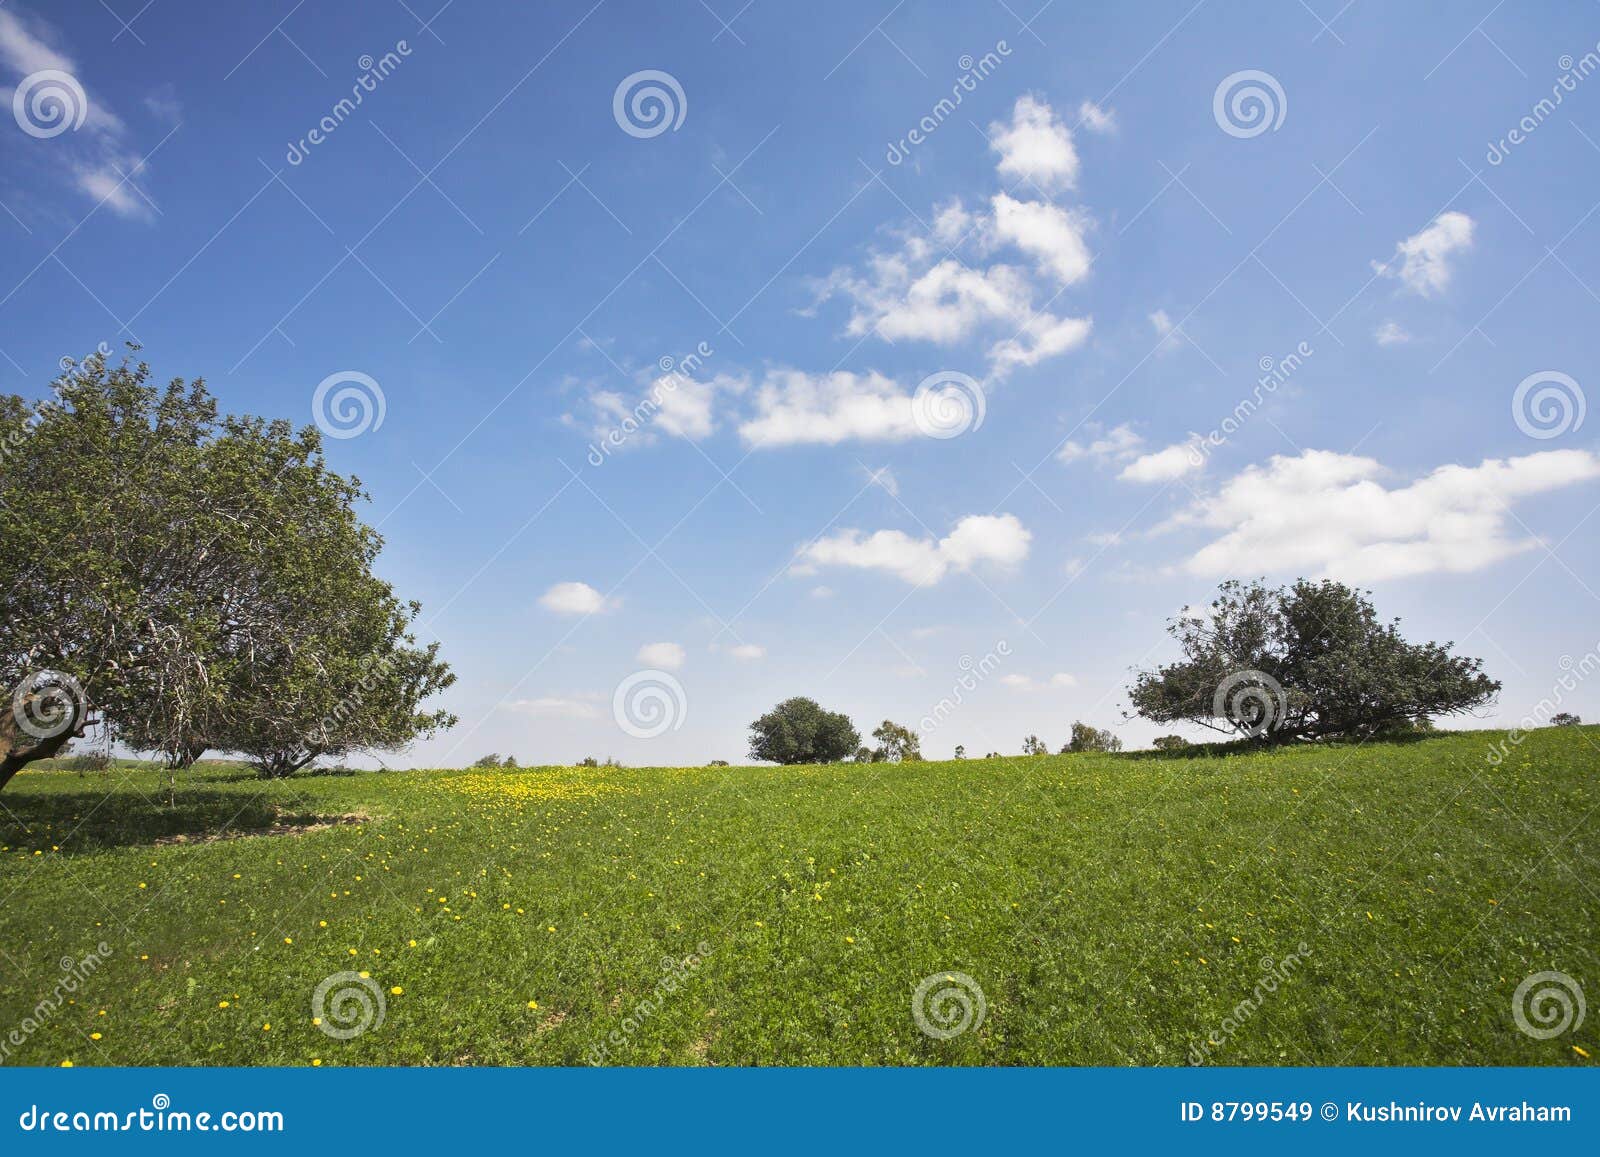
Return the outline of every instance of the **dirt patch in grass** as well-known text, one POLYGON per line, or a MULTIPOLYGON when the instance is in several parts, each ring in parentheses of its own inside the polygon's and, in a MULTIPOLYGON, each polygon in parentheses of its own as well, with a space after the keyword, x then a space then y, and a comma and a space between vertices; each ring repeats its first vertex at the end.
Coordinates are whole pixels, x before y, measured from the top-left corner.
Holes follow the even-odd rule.
POLYGON ((277 821, 264 827, 213 832, 178 833, 158 838, 154 842, 158 845, 196 845, 228 840, 269 836, 298 836, 342 826, 358 825, 373 822, 374 817, 366 812, 357 811, 338 815, 306 815, 280 816, 277 821))

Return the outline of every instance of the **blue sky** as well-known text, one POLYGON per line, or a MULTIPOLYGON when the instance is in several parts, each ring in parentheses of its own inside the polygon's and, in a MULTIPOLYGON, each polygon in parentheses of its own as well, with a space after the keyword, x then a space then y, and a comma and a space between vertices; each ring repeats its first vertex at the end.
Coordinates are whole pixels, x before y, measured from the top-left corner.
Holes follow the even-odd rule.
POLYGON ((886 717, 916 726, 979 664, 987 671, 924 740, 926 753, 1015 751, 1030 732, 1058 746, 1079 717, 1144 744, 1156 730, 1120 718, 1130 669, 1171 657, 1163 622, 1229 577, 1327 575, 1365 585, 1413 636, 1455 640, 1506 684, 1496 718, 1509 724, 1555 693, 1565 709, 1600 716, 1600 691, 1557 681, 1598 644, 1595 420, 1577 421, 1596 364, 1600 239, 1600 15, 1592 6, 1159 4, 1089 13, 1067 5, 812 4, 802 16, 777 3, 494 5, 378 0, 326 10, 285 0, 243 8, 129 0, 25 6, 0 5, 0 87, 14 114, 0 137, 0 389, 41 397, 60 359, 135 336, 159 376, 204 376, 229 407, 309 422, 342 389, 382 401, 382 422, 327 444, 331 464, 363 479, 387 545, 381 563, 461 677, 446 699, 462 724, 398 761, 456 764, 491 750, 549 763, 610 754, 632 765, 744 758, 746 724, 780 697, 808 693, 869 729, 886 717), (664 686, 668 727, 642 739, 614 718, 618 685, 639 711, 664 686), (631 415, 621 447, 590 453, 631 415))

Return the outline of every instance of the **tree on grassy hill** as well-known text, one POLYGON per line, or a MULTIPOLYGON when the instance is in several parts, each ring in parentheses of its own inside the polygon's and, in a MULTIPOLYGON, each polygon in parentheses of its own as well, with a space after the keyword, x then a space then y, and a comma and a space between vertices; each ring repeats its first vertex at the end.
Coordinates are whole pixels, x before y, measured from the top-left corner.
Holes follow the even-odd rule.
POLYGON ((501 766, 499 753, 491 753, 477 759, 470 767, 477 769, 496 768, 501 766))
POLYGON ((1480 660, 1450 654, 1451 643, 1409 643, 1400 636, 1398 621, 1380 622, 1367 595, 1338 582, 1300 580, 1287 589, 1231 581, 1223 583, 1207 614, 1175 617, 1168 626, 1183 652, 1183 660, 1137 674, 1128 696, 1137 713, 1156 722, 1186 721, 1268 742, 1367 738, 1419 729, 1429 717, 1471 711, 1492 701, 1501 684, 1482 673, 1480 660))
POLYGON ((878 746, 870 752, 871 762, 918 762, 922 760, 919 737, 908 728, 885 719, 882 724, 871 734, 878 742, 878 746))
POLYGON ((0 680, 11 693, 11 711, 0 711, 0 788, 27 763, 50 756, 94 723, 135 749, 159 752, 171 767, 186 766, 208 748, 270 753, 269 764, 279 770, 300 764, 306 750, 400 745, 450 717, 416 711, 416 700, 446 686, 451 678, 432 648, 414 649, 404 629, 416 612, 370 572, 382 540, 354 514, 360 484, 326 469, 318 430, 258 418, 222 416, 202 381, 153 386, 146 364, 112 366, 97 353, 80 365, 68 364, 43 403, 0 396, 0 680), (364 709, 322 716, 347 700, 368 704, 364 709))
POLYGON ((1576 726, 1581 725, 1581 719, 1578 715, 1568 712, 1559 712, 1552 716, 1550 720, 1550 724, 1557 727, 1576 726))
POLYGON ((857 750, 860 736, 845 714, 825 711, 813 699, 795 696, 782 702, 751 724, 750 757, 758 761, 788 764, 829 763, 844 759, 857 750))
POLYGON ((1048 745, 1041 740, 1038 736, 1029 734, 1022 743, 1022 754, 1028 756, 1049 754, 1048 745))
POLYGON ((1190 746, 1189 741, 1178 735, 1169 734, 1156 737, 1152 742, 1153 749, 1160 751, 1175 751, 1182 750, 1190 746))
POLYGON ((1061 750, 1061 754, 1087 752, 1116 752, 1122 749, 1122 741, 1108 730, 1097 729, 1083 722, 1074 722, 1071 728, 1070 740, 1061 750))

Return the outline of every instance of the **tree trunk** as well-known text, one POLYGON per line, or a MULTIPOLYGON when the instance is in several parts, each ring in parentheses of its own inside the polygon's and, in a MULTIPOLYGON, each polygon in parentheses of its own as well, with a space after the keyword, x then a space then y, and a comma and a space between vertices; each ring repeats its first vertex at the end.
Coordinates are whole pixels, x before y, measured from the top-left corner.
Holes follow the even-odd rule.
POLYGON ((4 789, 11 779, 29 763, 53 757, 66 747, 71 739, 82 734, 84 719, 74 720, 74 726, 67 727, 58 735, 43 739, 37 738, 23 730, 17 720, 16 710, 0 710, 0 790, 4 789))

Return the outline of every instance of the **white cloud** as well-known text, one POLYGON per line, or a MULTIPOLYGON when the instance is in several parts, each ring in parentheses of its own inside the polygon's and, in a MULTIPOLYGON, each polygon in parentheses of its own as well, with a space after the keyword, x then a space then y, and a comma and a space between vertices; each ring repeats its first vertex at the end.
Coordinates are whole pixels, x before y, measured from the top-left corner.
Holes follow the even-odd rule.
POLYGON ((1075 284, 1087 276, 1093 263, 1085 238, 1087 221, 1080 215, 1043 201, 1019 201, 1001 192, 993 198, 992 242, 1012 245, 1035 260, 1041 271, 1048 273, 1062 286, 1075 284))
POLYGON ((913 417, 911 394, 893 381, 877 373, 857 374, 845 371, 816 375, 797 370, 782 369, 769 372, 755 396, 755 413, 740 425, 741 438, 754 447, 770 447, 810 443, 835 445, 848 440, 897 441, 916 437, 919 432, 913 417))
POLYGON ((1097 464, 1124 463, 1136 457, 1145 440, 1125 423, 1108 430, 1088 444, 1070 440, 1063 444, 1056 456, 1059 461, 1066 463, 1087 459, 1097 464))
POLYGON ((833 597, 835 593, 833 589, 825 585, 819 585, 812 588, 809 593, 810 597, 817 599, 825 599, 833 597))
POLYGON ((1018 674, 1007 674, 1000 677, 1000 681, 1003 685, 1019 690, 1032 690, 1034 686, 1032 679, 1026 675, 1018 674))
MULTIPOLYGON (((20 79, 37 72, 51 70, 69 74, 86 96, 86 110, 80 129, 66 131, 52 141, 49 156, 60 165, 71 184, 100 205, 121 216, 151 221, 156 216, 152 203, 133 181, 142 172, 141 158, 125 144, 126 124, 98 94, 89 94, 82 68, 53 43, 57 38, 53 29, 42 21, 26 18, 12 10, 0 9, 0 64, 20 79)), ((0 95, 10 98, 16 90, 0 85, 0 95)))
POLYGON ((608 601, 594 588, 582 582, 562 582, 552 586, 538 600, 543 607, 556 613, 572 615, 589 615, 608 609, 608 601))
POLYGON ((898 481, 890 467, 884 466, 877 469, 862 467, 868 484, 882 489, 893 497, 898 497, 900 490, 898 481))
POLYGON ((1516 536, 1508 526, 1509 506, 1521 498, 1600 478, 1600 457, 1586 450, 1560 450, 1507 459, 1489 459, 1474 467, 1447 464, 1406 485, 1386 489, 1380 480, 1386 471, 1374 459, 1324 451, 1307 451, 1296 457, 1275 456, 1264 466, 1251 466, 1225 483, 1217 494, 1196 502, 1166 526, 1198 526, 1221 534, 1182 564, 1189 573, 1202 576, 1287 572, 1359 582, 1432 573, 1473 571, 1538 545, 1534 539, 1516 536))
POLYGON ((1151 323, 1158 336, 1165 337, 1171 334, 1175 327, 1170 317, 1165 310, 1159 309, 1148 315, 1151 323))
POLYGON ((1411 335, 1394 320, 1385 320, 1374 332, 1375 339, 1380 346, 1387 346, 1405 343, 1411 341, 1411 335))
POLYGON ((1114 110, 1104 109, 1093 102, 1086 100, 1079 105, 1079 121, 1092 132, 1104 134, 1114 133, 1118 127, 1114 110))
POLYGON ((537 698, 516 700, 506 704, 506 709, 518 713, 537 716, 588 719, 598 718, 599 712, 592 704, 573 699, 554 697, 541 697, 537 698))
POLYGON ((1075 687, 1078 683, 1076 677, 1068 673, 1056 673, 1051 676, 1050 682, 1053 686, 1062 687, 1075 687))
POLYGON ((1394 257, 1387 263, 1373 262, 1373 269, 1381 275, 1396 277, 1411 291, 1426 298, 1444 291, 1448 286, 1453 272, 1451 262, 1454 255, 1471 247, 1475 222, 1459 210, 1443 213, 1421 231, 1403 240, 1397 245, 1394 257))
POLYGON ((729 653, 738 660, 751 661, 763 658, 766 653, 765 647, 755 644, 739 644, 729 649, 729 653))
POLYGON ((1010 124, 995 122, 988 127, 991 146, 1001 156, 996 169, 1002 176, 1019 181, 1029 181, 1046 193, 1075 186, 1079 168, 1079 162, 1070 132, 1047 103, 1031 95, 1024 95, 1015 103, 1010 124))
POLYGON ((686 652, 682 646, 673 642, 659 642, 642 645, 636 654, 637 661, 649 667, 673 670, 681 668, 686 660, 686 652))
POLYGON ((1163 449, 1139 456, 1125 466, 1118 475, 1120 480, 1145 483, 1172 481, 1201 468, 1205 459, 1197 450, 1193 441, 1170 445, 1163 449))
POLYGON ((915 585, 933 585, 952 570, 965 571, 985 562, 1011 566, 1027 558, 1032 536, 1014 515, 967 515, 943 539, 915 538, 899 530, 880 530, 869 535, 851 528, 808 544, 798 555, 792 572, 807 575, 822 567, 836 566, 885 571, 915 585))
POLYGON ((693 440, 707 438, 717 430, 719 400, 740 394, 747 388, 744 379, 729 375, 719 375, 704 381, 678 373, 654 377, 636 400, 614 390, 592 390, 586 398, 593 412, 585 421, 566 414, 566 423, 585 429, 606 454, 626 446, 653 444, 662 433, 693 440))
POLYGON ((989 358, 995 376, 1003 376, 1016 366, 1033 366, 1044 360, 1077 347, 1087 340, 1092 327, 1091 319, 1080 318, 1062 318, 1042 312, 1026 320, 1016 334, 990 347, 989 358))

